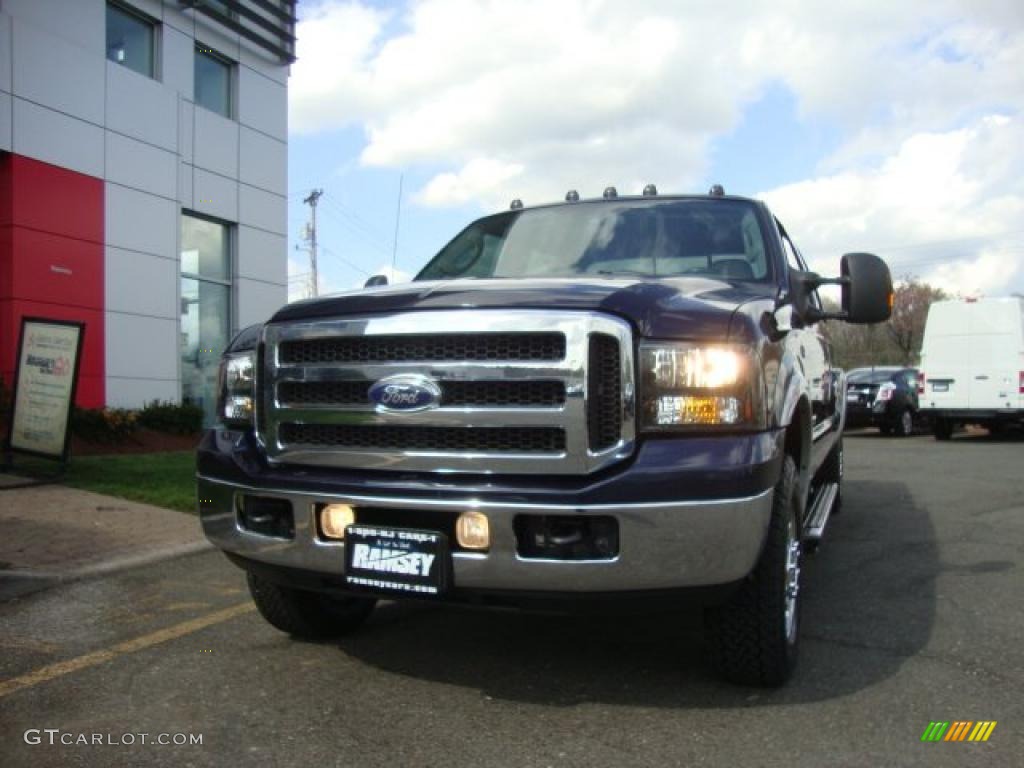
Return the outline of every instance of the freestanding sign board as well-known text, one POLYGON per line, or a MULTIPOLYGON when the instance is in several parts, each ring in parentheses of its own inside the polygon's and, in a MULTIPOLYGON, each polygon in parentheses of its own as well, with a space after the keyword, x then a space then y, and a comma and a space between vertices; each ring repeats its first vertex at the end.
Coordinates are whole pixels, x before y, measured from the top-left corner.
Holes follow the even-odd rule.
POLYGON ((70 420, 77 383, 84 329, 84 323, 23 317, 20 333, 7 449, 66 461, 70 442, 70 420))

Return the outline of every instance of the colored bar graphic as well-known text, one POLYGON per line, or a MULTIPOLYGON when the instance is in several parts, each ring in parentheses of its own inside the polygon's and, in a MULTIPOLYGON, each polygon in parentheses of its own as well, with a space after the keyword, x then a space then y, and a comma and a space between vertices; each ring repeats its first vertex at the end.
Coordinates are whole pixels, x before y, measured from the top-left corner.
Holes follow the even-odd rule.
POLYGON ((955 742, 971 741, 976 742, 983 742, 988 740, 996 726, 997 721, 937 721, 931 721, 922 734, 920 741, 925 742, 936 742, 940 741, 955 742))
POLYGON ((973 723, 969 721, 955 721, 949 731, 944 740, 947 741, 963 741, 967 734, 970 727, 973 723))
POLYGON ((972 732, 968 740, 971 741, 987 741, 993 730, 996 724, 996 721, 979 721, 972 732))

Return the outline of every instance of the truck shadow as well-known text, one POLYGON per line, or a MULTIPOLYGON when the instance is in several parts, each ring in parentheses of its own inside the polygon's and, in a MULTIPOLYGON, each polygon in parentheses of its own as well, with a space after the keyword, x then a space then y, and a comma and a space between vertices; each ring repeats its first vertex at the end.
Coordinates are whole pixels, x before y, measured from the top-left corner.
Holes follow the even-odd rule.
POLYGON ((906 660, 925 648, 935 619, 935 580, 941 569, 934 530, 926 512, 917 508, 902 483, 848 482, 844 487, 844 511, 832 521, 820 552, 805 559, 801 660, 793 681, 779 691, 750 689, 722 683, 708 664, 700 611, 625 616, 581 617, 473 610, 423 604, 382 604, 364 629, 343 641, 340 649, 351 657, 390 673, 473 689, 493 699, 566 707, 589 703, 677 708, 718 706, 745 707, 807 702, 846 696, 894 675, 906 660))

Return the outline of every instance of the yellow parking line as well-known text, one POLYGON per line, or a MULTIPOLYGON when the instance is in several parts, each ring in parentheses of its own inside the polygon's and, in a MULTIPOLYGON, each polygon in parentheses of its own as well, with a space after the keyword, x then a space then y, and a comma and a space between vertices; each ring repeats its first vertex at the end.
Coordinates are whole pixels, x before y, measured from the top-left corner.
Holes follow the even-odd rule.
POLYGON ((215 624, 221 623, 254 610, 255 606, 252 602, 247 602, 159 630, 112 646, 68 660, 48 665, 27 674, 0 682, 0 698, 20 690, 34 686, 80 670, 108 662, 118 656, 135 652, 190 634, 215 624))

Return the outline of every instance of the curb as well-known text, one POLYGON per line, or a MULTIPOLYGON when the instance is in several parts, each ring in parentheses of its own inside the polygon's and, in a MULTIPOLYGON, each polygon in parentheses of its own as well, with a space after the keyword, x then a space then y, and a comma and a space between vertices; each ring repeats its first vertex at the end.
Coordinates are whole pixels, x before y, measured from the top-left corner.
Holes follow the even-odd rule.
POLYGON ((0 579, 10 579, 14 581, 37 581, 42 582, 37 589, 43 589, 76 581, 120 572, 184 556, 214 550, 213 545, 209 541, 203 540, 154 549, 140 554, 126 555, 84 565, 74 569, 62 571, 16 570, 0 570, 0 579))

